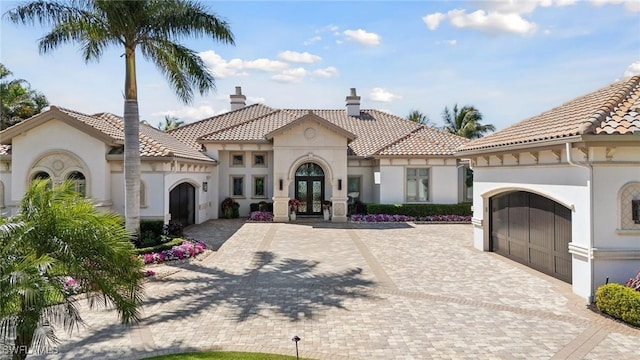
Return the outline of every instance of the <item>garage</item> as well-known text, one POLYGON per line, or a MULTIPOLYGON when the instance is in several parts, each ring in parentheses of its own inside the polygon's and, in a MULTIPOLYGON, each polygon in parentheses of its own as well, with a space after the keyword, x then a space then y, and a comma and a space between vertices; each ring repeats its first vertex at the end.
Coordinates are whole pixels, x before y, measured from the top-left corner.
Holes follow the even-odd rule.
POLYGON ((561 204, 540 195, 523 191, 515 191, 496 195, 490 199, 490 216, 491 250, 499 254, 571 284, 572 278, 571 256, 568 250, 568 245, 571 240, 571 210, 561 204))

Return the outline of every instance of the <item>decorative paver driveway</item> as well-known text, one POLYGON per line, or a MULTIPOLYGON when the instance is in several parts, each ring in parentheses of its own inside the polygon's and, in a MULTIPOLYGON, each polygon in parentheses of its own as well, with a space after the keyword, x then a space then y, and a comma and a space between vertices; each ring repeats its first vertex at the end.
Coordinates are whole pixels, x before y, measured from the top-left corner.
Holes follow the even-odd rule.
POLYGON ((639 358, 640 331, 599 316, 587 310, 584 301, 574 296, 569 285, 491 253, 484 253, 473 249, 471 225, 415 225, 411 224, 337 225, 322 223, 293 224, 247 223, 212 221, 189 231, 222 245, 219 250, 203 260, 181 265, 176 274, 147 283, 143 323, 130 329, 120 326, 112 310, 81 310, 89 326, 69 336, 63 333, 58 357, 66 359, 136 358, 165 353, 209 349, 258 351, 295 354, 294 335, 299 335, 300 356, 322 359, 605 359, 639 358), (226 242, 219 237, 226 231, 230 234, 237 230, 226 242))

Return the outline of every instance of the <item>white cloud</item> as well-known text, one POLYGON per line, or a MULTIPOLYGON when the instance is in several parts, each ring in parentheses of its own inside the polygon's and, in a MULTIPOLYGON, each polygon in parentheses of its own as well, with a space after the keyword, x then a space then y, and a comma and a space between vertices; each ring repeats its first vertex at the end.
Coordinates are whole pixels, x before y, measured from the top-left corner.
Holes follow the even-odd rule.
POLYGON ((275 81, 283 83, 297 83, 301 82, 308 72, 302 67, 297 68, 284 70, 282 73, 275 75, 271 77, 275 81))
POLYGON ((220 110, 216 111, 213 107, 207 104, 204 104, 196 106, 185 106, 179 109, 175 110, 169 110, 157 112, 152 114, 154 116, 169 116, 176 117, 181 120, 188 119, 202 119, 207 118, 224 112, 227 110, 220 110))
POLYGON ((318 77, 329 78, 338 75, 338 71, 335 67, 331 66, 323 69, 318 69, 314 70, 312 74, 318 77))
POLYGON ((247 101, 251 103, 265 103, 265 101, 266 99, 262 97, 257 97, 247 96, 247 101))
POLYGON ((203 52, 199 53, 205 64, 214 75, 215 77, 222 78, 233 76, 245 76, 249 74, 245 70, 253 70, 271 72, 281 71, 286 69, 290 66, 282 61, 263 58, 248 61, 237 58, 226 60, 212 50, 208 50, 203 52))
POLYGON ((446 19, 446 15, 442 13, 438 12, 435 13, 427 15, 422 18, 423 21, 427 26, 430 30, 434 30, 438 28, 438 27, 441 22, 442 21, 446 19))
POLYGON ((352 40, 364 45, 369 46, 376 46, 380 44, 380 36, 374 33, 368 32, 362 29, 355 30, 347 30, 343 32, 343 33, 348 40, 352 40))
POLYGON ((488 13, 483 10, 478 10, 472 13, 467 14, 465 10, 455 9, 448 12, 449 19, 452 25, 457 28, 467 28, 490 32, 505 32, 523 35, 534 33, 536 29, 536 24, 528 21, 516 13, 506 13, 490 12, 488 13))
POLYGON ((640 12, 640 1, 636 0, 591 0, 591 3, 595 6, 599 7, 610 4, 612 5, 623 4, 626 10, 632 12, 640 12))
POLYGON ((373 88, 369 95, 369 98, 374 101, 383 102, 391 102, 393 101, 401 98, 401 96, 393 94, 390 92, 382 88, 376 87, 377 88, 373 88))
POLYGON ((316 35, 304 41, 303 44, 306 46, 310 45, 323 39, 322 38, 322 37, 318 35, 316 35))
POLYGON ((637 61, 629 65, 626 70, 624 74, 624 78, 629 77, 637 75, 640 75, 640 60, 637 61))
POLYGON ((300 52, 291 51, 287 50, 280 53, 279 56, 280 59, 288 62, 305 63, 309 64, 317 62, 322 60, 321 56, 314 55, 307 52, 300 53, 300 52))

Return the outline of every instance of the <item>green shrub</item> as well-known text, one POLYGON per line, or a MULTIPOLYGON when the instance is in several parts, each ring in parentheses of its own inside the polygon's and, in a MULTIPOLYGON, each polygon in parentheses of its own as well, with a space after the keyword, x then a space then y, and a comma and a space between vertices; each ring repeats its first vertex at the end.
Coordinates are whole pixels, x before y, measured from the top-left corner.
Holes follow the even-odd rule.
POLYGON ((640 326, 640 292, 620 284, 611 283, 599 287, 596 292, 596 305, 598 309, 604 313, 616 318, 620 319, 634 326, 640 326))
POLYGON ((438 215, 464 215, 462 216, 472 215, 471 207, 471 203, 460 203, 458 204, 366 204, 366 213, 371 214, 378 214, 401 215, 420 217, 438 215))
POLYGON ((140 236, 136 243, 136 247, 148 247, 157 245, 161 243, 162 241, 161 237, 164 235, 164 224, 163 220, 140 220, 140 236))
POLYGON ((263 212, 273 212, 273 203, 264 201, 260 201, 259 203, 251 203, 250 206, 250 212, 260 211, 263 212))
POLYGON ((137 255, 141 255, 146 253, 155 252, 159 252, 165 250, 171 249, 174 245, 175 246, 182 244, 185 240, 181 238, 175 238, 167 242, 154 246, 139 248, 135 249, 135 254, 137 255))
POLYGON ((222 213, 221 217, 227 219, 234 218, 238 218, 239 216, 239 209, 240 205, 233 199, 229 197, 228 197, 222 201, 221 206, 222 213))

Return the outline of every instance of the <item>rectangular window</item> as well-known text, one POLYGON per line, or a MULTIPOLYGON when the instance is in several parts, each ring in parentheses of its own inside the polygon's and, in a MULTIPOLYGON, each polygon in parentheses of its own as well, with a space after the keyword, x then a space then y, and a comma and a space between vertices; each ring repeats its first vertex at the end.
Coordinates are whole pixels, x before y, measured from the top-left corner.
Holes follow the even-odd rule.
POLYGON ((462 181, 463 181, 462 187, 463 191, 463 201, 465 202, 469 202, 473 201, 473 172, 470 168, 465 166, 463 169, 464 169, 463 177, 462 181))
POLYGON ((267 157, 266 153, 253 153, 253 167, 266 167, 267 165, 266 159, 267 157))
POLYGON ((348 202, 351 204, 358 200, 359 200, 361 188, 361 177, 357 176, 350 176, 348 177, 347 186, 347 190, 348 202))
POLYGON ((425 202, 429 201, 429 168, 406 168, 406 202, 425 202))
POLYGON ((252 197, 257 198, 266 198, 266 176, 253 176, 253 190, 252 197))
POLYGON ((232 174, 231 179, 231 196, 234 197, 244 197, 244 176, 233 176, 232 174))
POLYGON ((243 167, 244 165, 244 153, 232 153, 231 152, 230 157, 231 155, 230 166, 235 167, 243 167))

